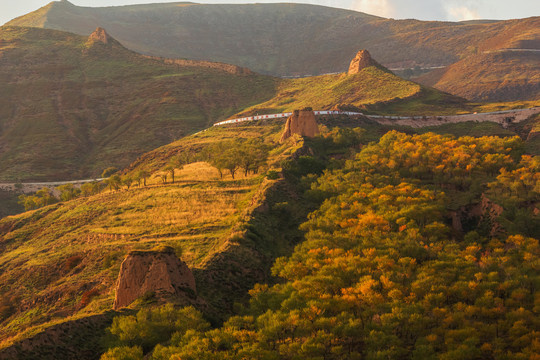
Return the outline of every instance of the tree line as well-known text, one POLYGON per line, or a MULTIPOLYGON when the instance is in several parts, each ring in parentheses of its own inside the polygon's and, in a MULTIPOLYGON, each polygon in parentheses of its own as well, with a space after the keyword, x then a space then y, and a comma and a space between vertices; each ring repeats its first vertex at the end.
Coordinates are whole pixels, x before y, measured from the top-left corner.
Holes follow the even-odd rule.
POLYGON ((67 201, 81 197, 86 197, 98 194, 107 189, 111 191, 117 191, 121 189, 129 189, 134 186, 140 187, 147 186, 147 181, 152 178, 157 178, 165 185, 170 179, 170 183, 174 184, 176 171, 182 170, 185 165, 199 161, 207 162, 216 168, 221 180, 227 171, 234 180, 239 170, 246 176, 251 173, 256 174, 266 165, 271 146, 264 143, 263 139, 236 139, 209 144, 197 153, 187 150, 170 157, 166 164, 159 170, 153 172, 143 168, 131 173, 121 174, 117 168, 109 167, 102 172, 103 181, 96 181, 83 184, 79 187, 72 184, 67 184, 56 187, 57 197, 50 188, 45 187, 33 194, 19 196, 19 202, 27 211, 56 203, 60 201, 67 201))

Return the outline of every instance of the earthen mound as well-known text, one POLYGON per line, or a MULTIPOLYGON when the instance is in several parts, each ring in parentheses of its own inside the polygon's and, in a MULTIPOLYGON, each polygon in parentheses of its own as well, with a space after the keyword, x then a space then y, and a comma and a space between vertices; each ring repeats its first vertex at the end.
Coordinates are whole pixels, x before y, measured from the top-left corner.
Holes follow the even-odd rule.
POLYGON ((371 66, 375 66, 379 64, 374 60, 372 58, 370 54, 367 50, 360 50, 356 55, 354 59, 351 61, 348 72, 348 75, 356 74, 365 68, 371 66))
POLYGON ((313 137, 319 134, 319 130, 318 125, 316 121, 314 112, 311 110, 295 110, 291 116, 287 120, 284 131, 282 135, 281 140, 283 142, 294 134, 298 134, 302 136, 313 137))
POLYGON ((180 297, 191 296, 196 293, 196 288, 194 276, 188 266, 176 256, 173 249, 169 247, 164 248, 156 251, 134 251, 127 255, 122 264, 118 278, 116 288, 116 295, 113 307, 117 309, 127 306, 139 297, 149 292, 153 292, 157 295, 163 295, 180 297))

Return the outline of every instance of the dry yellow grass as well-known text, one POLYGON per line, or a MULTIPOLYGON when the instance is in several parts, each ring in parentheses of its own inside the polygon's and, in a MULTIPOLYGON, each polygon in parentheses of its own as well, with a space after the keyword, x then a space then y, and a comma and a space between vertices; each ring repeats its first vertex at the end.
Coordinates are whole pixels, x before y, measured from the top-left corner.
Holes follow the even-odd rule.
MULTIPOLYGON (((3 267, 0 276, 0 297, 7 296, 18 300, 17 312, 3 323, 0 332, 0 342, 17 333, 27 337, 24 331, 69 317, 98 313, 111 308, 114 297, 114 287, 120 265, 126 253, 135 249, 149 249, 159 245, 172 246, 191 269, 204 271, 205 266, 211 265, 210 259, 224 249, 224 245, 239 226, 249 218, 250 212, 260 201, 259 193, 269 187, 263 175, 237 175, 234 181, 228 173, 221 180, 216 169, 204 162, 195 162, 175 172, 175 183, 162 184, 161 178, 153 177, 148 179, 146 187, 133 187, 116 191, 105 191, 100 194, 53 205, 0 220, 0 262, 3 267), (82 293, 94 288, 100 293, 85 308, 80 305, 82 293), (71 258, 79 259, 72 267, 68 265, 71 258)), ((238 132, 249 138, 267 132, 272 138, 280 129, 274 126, 261 126, 258 133, 251 124, 245 127, 225 128, 211 130, 222 135, 219 139, 231 137, 238 132)), ((289 155, 301 142, 292 142, 276 147, 271 153, 272 163, 289 155)), ((212 136, 208 133, 178 141, 176 146, 185 147, 189 142, 211 141, 212 136)), ((156 162, 153 174, 163 171, 159 164, 168 160, 153 155, 149 157, 156 162)), ((168 146, 164 152, 158 148, 157 153, 166 156, 173 147, 168 146)))

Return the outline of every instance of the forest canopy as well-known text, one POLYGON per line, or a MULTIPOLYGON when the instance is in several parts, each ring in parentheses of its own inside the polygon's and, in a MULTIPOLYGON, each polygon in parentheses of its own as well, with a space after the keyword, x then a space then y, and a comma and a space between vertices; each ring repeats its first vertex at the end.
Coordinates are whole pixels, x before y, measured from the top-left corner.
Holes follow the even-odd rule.
MULTIPOLYGON (((272 269, 278 284, 259 284, 252 290, 249 304, 217 329, 209 329, 202 318, 192 314, 193 328, 174 332, 153 349, 152 359, 424 359, 532 359, 540 353, 540 252, 538 237, 540 230, 540 158, 524 155, 520 138, 484 137, 480 138, 444 136, 435 134, 409 135, 393 131, 381 137, 380 142, 367 145, 341 168, 324 172, 308 192, 326 199, 301 227, 306 232, 305 240, 297 246, 291 256, 278 259, 272 269)), ((126 349, 136 353, 132 343, 119 341, 111 352, 126 349)), ((119 339, 126 336, 117 326, 114 332, 119 339)))

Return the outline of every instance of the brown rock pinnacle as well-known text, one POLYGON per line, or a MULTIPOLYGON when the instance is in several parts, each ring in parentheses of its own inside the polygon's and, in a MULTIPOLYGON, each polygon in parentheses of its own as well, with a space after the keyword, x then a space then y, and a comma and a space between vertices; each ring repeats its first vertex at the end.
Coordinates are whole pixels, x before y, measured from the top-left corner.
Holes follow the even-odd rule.
POLYGON ((283 142, 294 134, 298 134, 302 136, 313 137, 319 134, 319 131, 314 112, 311 110, 295 110, 292 115, 288 118, 286 123, 285 128, 280 141, 283 142))
POLYGON ((158 251, 134 251, 127 255, 122 263, 116 286, 116 295, 113 308, 118 309, 127 306, 139 297, 148 292, 154 292, 157 294, 171 295, 179 297, 189 295, 185 290, 194 294, 196 290, 195 280, 193 275, 188 266, 175 255, 172 248, 167 247, 158 251))
POLYGON ((356 55, 354 59, 351 61, 350 66, 348 71, 348 75, 350 75, 358 73, 363 69, 367 67, 372 66, 377 64, 371 57, 371 56, 367 50, 360 50, 356 55))
POLYGON ((113 40, 110 36, 106 31, 106 30, 100 27, 97 27, 95 31, 89 36, 88 41, 89 42, 93 43, 100 42, 104 44, 108 44, 113 40))

